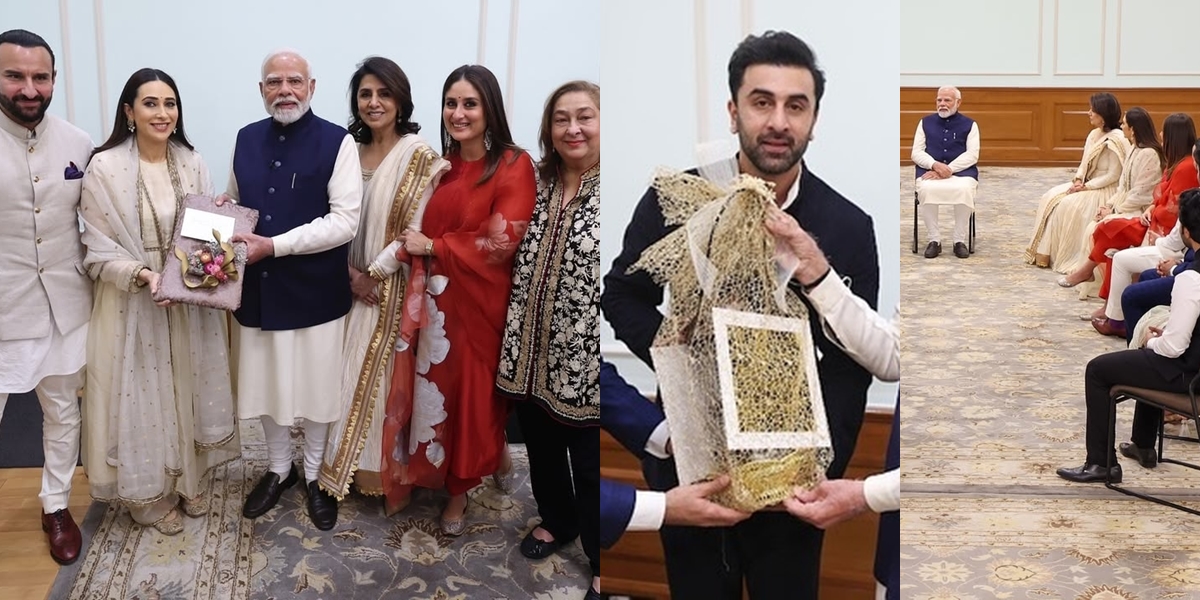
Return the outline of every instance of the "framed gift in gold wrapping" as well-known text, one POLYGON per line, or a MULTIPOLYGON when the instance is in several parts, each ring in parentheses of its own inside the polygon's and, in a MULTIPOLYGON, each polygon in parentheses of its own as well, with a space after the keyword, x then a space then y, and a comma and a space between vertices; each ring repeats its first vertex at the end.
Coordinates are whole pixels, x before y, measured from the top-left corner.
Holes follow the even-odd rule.
POLYGON ((811 487, 817 484, 834 457, 817 370, 815 353, 808 320, 746 312, 714 307, 711 312, 716 356, 701 356, 683 345, 651 348, 659 378, 664 409, 671 424, 677 471, 681 483, 691 483, 727 473, 731 479, 730 488, 712 498, 721 504, 746 511, 758 510, 782 501, 794 486, 811 487), (716 368, 716 394, 706 393, 707 378, 688 374, 712 372, 692 368, 703 365, 716 368), (717 398, 716 402, 697 401, 706 398, 717 398))

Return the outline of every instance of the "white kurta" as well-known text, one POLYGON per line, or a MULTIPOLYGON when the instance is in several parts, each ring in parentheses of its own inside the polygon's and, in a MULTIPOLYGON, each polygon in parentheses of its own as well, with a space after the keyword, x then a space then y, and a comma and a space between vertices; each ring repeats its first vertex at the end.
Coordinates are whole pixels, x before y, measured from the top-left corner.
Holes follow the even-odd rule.
MULTIPOLYGON (((331 423, 338 419, 345 316, 332 321, 302 329, 286 331, 267 331, 234 323, 232 335, 234 377, 236 384, 239 418, 247 419, 267 415, 281 425, 290 425, 299 418, 318 423, 331 423)), ((327 215, 272 238, 275 256, 314 254, 335 248, 349 242, 357 232, 362 194, 362 183, 357 148, 351 136, 347 134, 341 144, 327 188, 330 210, 327 215)), ((232 168, 227 193, 236 200, 239 196, 232 168)))
MULTIPOLYGON (((927 180, 917 179, 916 188, 919 204, 953 205, 958 204, 974 207, 975 194, 978 183, 976 178, 954 175, 947 179, 933 179, 927 180)), ((967 149, 947 165, 954 174, 977 164, 980 148, 979 124, 973 123, 967 139, 967 149)), ((926 140, 922 125, 918 123, 915 135, 911 157, 916 166, 930 170, 936 161, 926 151, 926 140)))

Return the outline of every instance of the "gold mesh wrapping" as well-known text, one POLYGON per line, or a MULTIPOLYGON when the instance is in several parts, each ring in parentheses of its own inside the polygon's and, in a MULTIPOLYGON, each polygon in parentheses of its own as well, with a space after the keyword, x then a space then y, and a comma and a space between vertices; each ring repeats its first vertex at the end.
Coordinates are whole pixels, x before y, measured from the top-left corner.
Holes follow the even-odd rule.
POLYGON ((790 494, 793 486, 814 487, 833 458, 822 402, 806 306, 784 288, 786 280, 773 260, 775 242, 764 226, 767 205, 774 200, 773 184, 740 174, 727 190, 701 177, 675 172, 663 173, 653 179, 667 225, 683 225, 646 250, 630 270, 644 270, 670 293, 669 307, 651 348, 662 393, 663 404, 672 428, 673 445, 681 483, 689 483, 729 473, 732 486, 712 499, 728 507, 750 512, 778 503, 790 494))

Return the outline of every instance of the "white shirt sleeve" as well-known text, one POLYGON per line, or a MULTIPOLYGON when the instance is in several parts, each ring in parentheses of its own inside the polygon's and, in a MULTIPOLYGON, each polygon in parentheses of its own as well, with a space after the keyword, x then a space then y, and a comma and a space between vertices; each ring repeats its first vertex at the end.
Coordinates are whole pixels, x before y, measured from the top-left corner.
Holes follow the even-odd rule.
POLYGON ((1179 357, 1189 346, 1197 320, 1200 316, 1200 273, 1190 269, 1176 276, 1172 288, 1170 314, 1161 336, 1149 339, 1145 346, 1160 355, 1169 358, 1179 357))
POLYGON ((1163 259, 1170 259, 1182 257, 1184 245, 1181 235, 1181 227, 1179 221, 1166 236, 1159 237, 1154 244, 1158 249, 1163 259))
POLYGON ((918 122, 912 149, 911 158, 916 165, 924 169, 931 169, 935 161, 931 155, 926 152, 926 139, 923 130, 922 123, 918 122))
POLYGON ((330 210, 328 214, 272 238, 274 245, 274 255, 279 257, 297 254, 314 254, 335 248, 350 241, 357 232, 362 198, 362 178, 357 148, 352 138, 348 133, 342 141, 327 188, 330 210))
POLYGON ((822 317, 823 326, 828 338, 876 377, 884 381, 898 381, 900 376, 899 351, 899 336, 895 326, 876 312, 862 299, 852 293, 845 285, 838 274, 831 269, 822 282, 808 292, 807 296, 822 317))
POLYGON ((980 148, 980 137, 977 123, 973 123, 967 139, 967 150, 950 162, 948 166, 953 173, 959 172, 976 164, 978 160, 980 148))
POLYGON ((661 529, 665 517, 666 505, 666 497, 664 492, 637 490, 635 498, 634 509, 627 527, 625 531, 655 531, 661 529))
POLYGON ((868 505, 872 511, 879 513, 900 510, 900 474, 898 469, 893 469, 880 474, 870 476, 864 480, 863 491, 868 505))
POLYGON ((666 459, 670 457, 670 453, 667 452, 666 445, 671 436, 671 431, 668 423, 664 418, 653 431, 647 440, 645 447, 645 451, 656 458, 662 459, 666 459))

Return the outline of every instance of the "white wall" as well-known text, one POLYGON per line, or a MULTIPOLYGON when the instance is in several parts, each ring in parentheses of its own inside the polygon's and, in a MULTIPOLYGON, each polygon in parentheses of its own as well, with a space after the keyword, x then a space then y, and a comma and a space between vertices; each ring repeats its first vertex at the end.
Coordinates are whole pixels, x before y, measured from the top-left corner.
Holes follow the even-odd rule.
POLYGON ((950 3, 934 0, 901 0, 900 28, 900 85, 907 87, 934 87, 946 84, 991 87, 1079 87, 1105 89, 1136 87, 1200 87, 1200 62, 1196 61, 1194 32, 1200 21, 1200 3, 1190 0, 966 0, 950 3))
POLYGON ((420 133, 438 149, 441 86, 451 70, 465 63, 483 64, 495 73, 501 85, 515 140, 537 157, 537 131, 545 99, 556 86, 576 77, 599 82, 599 28, 587 26, 591 4, 581 0, 444 0, 437 2, 392 2, 384 0, 295 0, 285 3, 238 0, 62 0, 55 2, 5 2, 0 21, 0 31, 20 27, 42 35, 56 51, 59 72, 51 112, 70 120, 89 132, 98 145, 109 134, 121 89, 132 72, 143 67, 160 68, 173 76, 180 89, 187 134, 208 162, 218 189, 226 182, 235 134, 243 125, 267 117, 257 88, 263 56, 279 47, 296 47, 310 60, 317 85, 312 104, 315 114, 344 126, 349 116, 348 83, 357 63, 369 55, 382 55, 396 61, 410 78, 420 133), (564 28, 565 23, 582 23, 586 26, 564 28))
MULTIPOLYGON (((898 130, 898 7, 889 1, 864 11, 861 3, 838 3, 813 0, 743 0, 739 2, 606 0, 602 7, 604 91, 603 118, 604 208, 602 214, 602 271, 606 272, 619 252, 624 229, 656 166, 683 168, 696 165, 694 150, 699 141, 734 138, 728 131, 727 59, 744 35, 772 29, 789 30, 812 46, 827 77, 826 91, 806 159, 809 168, 874 217, 881 270, 880 313, 892 317, 898 297, 899 208, 895 198, 895 159, 893 146, 873 142, 898 130)), ((602 351, 641 391, 654 392, 654 376, 602 325, 602 351)), ((872 406, 889 408, 895 405, 896 385, 875 383, 870 394, 872 406)))

